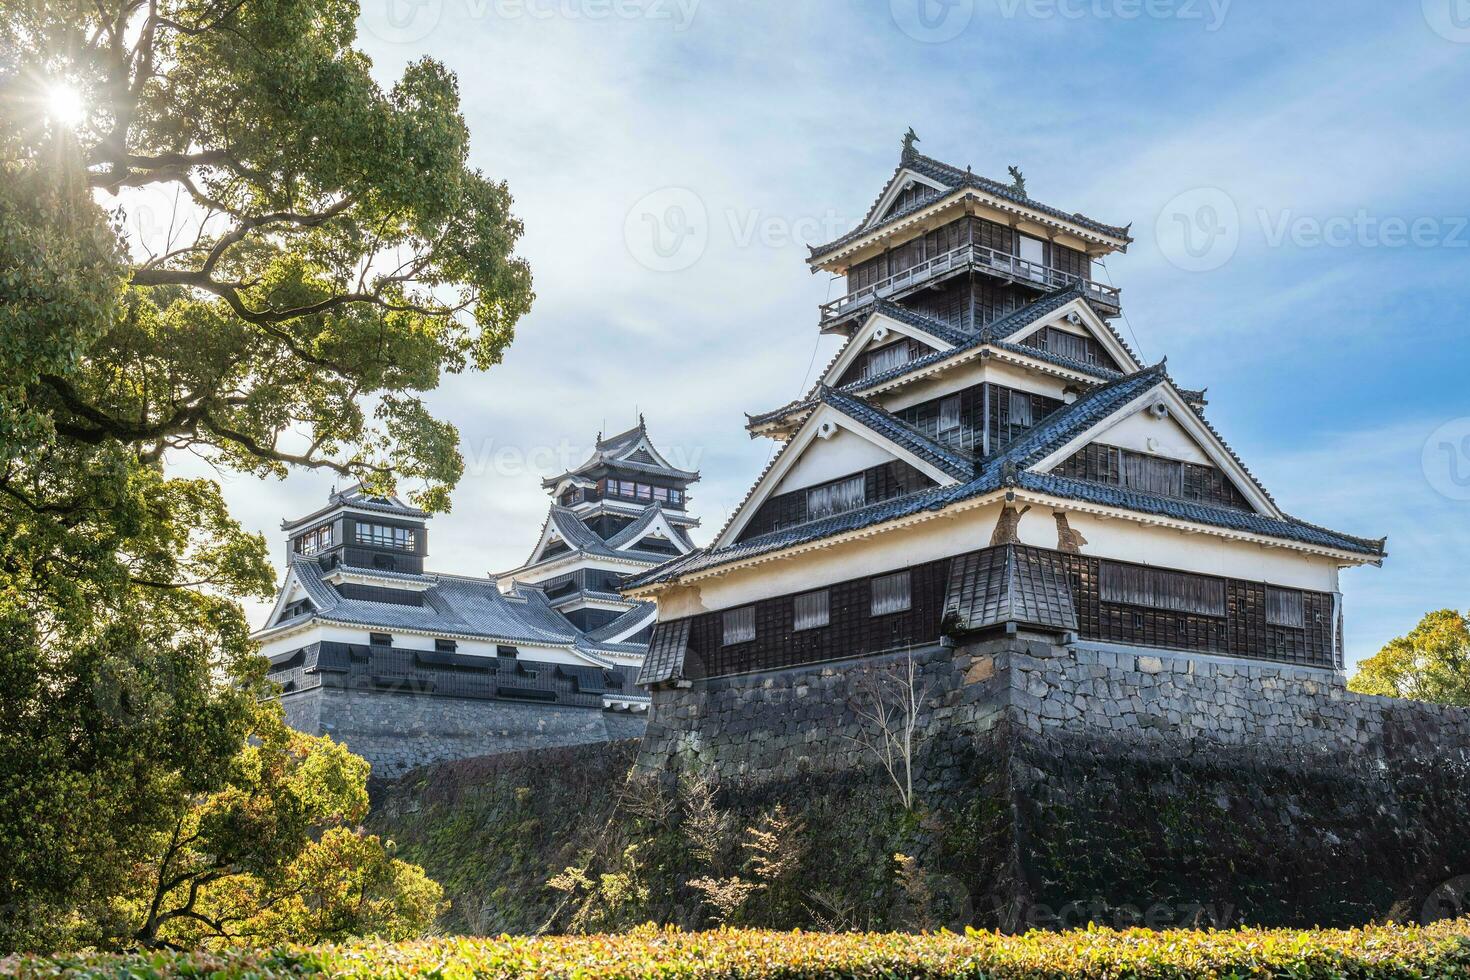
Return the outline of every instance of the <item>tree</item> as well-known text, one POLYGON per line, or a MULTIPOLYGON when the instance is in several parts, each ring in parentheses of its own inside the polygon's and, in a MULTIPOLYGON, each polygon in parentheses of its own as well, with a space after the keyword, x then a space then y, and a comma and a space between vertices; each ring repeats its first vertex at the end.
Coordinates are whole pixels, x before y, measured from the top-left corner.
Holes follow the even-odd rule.
POLYGON ((1379 653, 1362 662, 1349 684, 1350 689, 1360 693, 1409 698, 1452 705, 1470 706, 1470 623, 1459 613, 1447 609, 1428 613, 1408 635, 1391 640, 1379 653))
POLYGON ((277 704, 260 704, 251 741, 234 758, 222 787, 192 798, 169 830, 155 835, 148 860, 139 866, 130 891, 119 901, 127 931, 119 937, 148 948, 193 946, 211 943, 326 942, 365 934, 395 940, 424 933, 443 908, 442 889, 418 868, 392 858, 388 847, 356 826, 367 813, 367 763, 326 738, 308 736, 286 728, 277 704))
POLYGON ((921 739, 919 728, 920 713, 929 694, 929 686, 921 681, 919 667, 910 650, 903 662, 869 669, 860 680, 858 693, 848 705, 860 723, 857 735, 844 736, 858 744, 880 764, 897 790, 903 809, 911 812, 914 807, 914 766, 921 739))
POLYGON ((265 542, 233 521, 213 481, 180 479, 164 469, 170 457, 189 452, 226 471, 277 477, 293 466, 327 469, 386 493, 405 480, 416 504, 442 510, 462 468, 455 429, 430 415, 421 398, 446 373, 496 364, 531 299, 529 270, 512 252, 521 231, 506 187, 471 169, 454 76, 430 59, 414 63, 385 91, 353 44, 356 5, 345 0, 0 0, 0 444, 0 909, 0 950, 88 942, 116 933, 116 898, 185 810, 229 785, 265 683, 236 600, 274 592, 265 542), (162 242, 130 241, 124 231, 138 194, 179 202, 162 242))

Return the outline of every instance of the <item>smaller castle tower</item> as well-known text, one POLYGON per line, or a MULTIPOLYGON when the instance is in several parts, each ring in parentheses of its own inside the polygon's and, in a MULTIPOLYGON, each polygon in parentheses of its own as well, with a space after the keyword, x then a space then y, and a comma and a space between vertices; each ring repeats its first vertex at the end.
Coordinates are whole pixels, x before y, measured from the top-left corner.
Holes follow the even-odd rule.
POLYGON ((525 565, 501 575, 502 581, 541 588, 551 605, 579 629, 602 642, 646 645, 655 614, 653 603, 626 600, 618 592, 623 577, 643 572, 695 550, 688 532, 700 524, 687 513, 688 487, 699 479, 699 473, 673 465, 652 443, 642 415, 634 428, 607 438, 598 437, 591 455, 579 466, 542 481, 553 500, 538 541, 525 565))

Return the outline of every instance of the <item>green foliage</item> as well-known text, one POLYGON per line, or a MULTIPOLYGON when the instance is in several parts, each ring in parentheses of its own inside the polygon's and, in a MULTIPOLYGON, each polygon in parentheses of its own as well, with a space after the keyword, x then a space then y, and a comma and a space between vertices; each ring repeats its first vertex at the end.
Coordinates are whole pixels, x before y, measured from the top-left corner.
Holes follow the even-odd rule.
POLYGON ((853 980, 860 978, 919 977, 935 980, 1002 977, 1012 980, 1276 980, 1317 980, 1464 977, 1470 970, 1470 919, 1421 928, 1382 927, 1337 931, 1115 931, 1106 929, 1006 936, 974 931, 917 936, 902 934, 823 934, 726 930, 694 934, 646 927, 627 934, 543 939, 445 940, 394 945, 369 944, 334 947, 123 957, 103 956, 0 962, 0 970, 22 977, 213 976, 221 980, 326 975, 344 978, 428 975, 454 980, 478 977, 655 980, 675 976, 689 980, 853 980))
MULTIPOLYGON (((323 467, 386 492, 404 479, 416 503, 441 510, 462 468, 454 428, 430 416, 421 398, 445 373, 494 365, 531 300, 529 270, 512 253, 521 231, 506 187, 471 169, 455 78, 434 61, 416 62, 386 91, 353 45, 357 5, 343 0, 159 0, 155 3, 5 0, 0 28, 0 220, 0 622, 0 909, 0 949, 40 948, 119 935, 118 897, 195 800, 237 785, 240 749, 266 687, 236 600, 275 591, 264 539, 242 532, 212 483, 168 476, 168 454, 194 453, 223 470, 278 477, 290 466, 323 467), (143 194, 178 202, 172 240, 128 243, 121 233, 143 194), (48 93, 62 84, 78 91, 89 109, 74 131, 48 117, 48 93)), ((334 854, 352 849, 336 834, 334 854)))
POLYGON ((1453 610, 1440 610, 1427 614, 1408 635, 1391 640, 1378 654, 1360 663, 1358 671, 1349 682, 1349 689, 1360 693, 1400 697, 1460 706, 1470 706, 1470 624, 1466 617, 1453 610))
POLYGON ((442 908, 442 890, 415 867, 394 859, 379 838, 357 829, 367 810, 367 763, 330 739, 309 736, 287 729, 275 704, 259 705, 249 743, 235 756, 223 786, 192 799, 169 832, 156 835, 147 859, 136 868, 127 891, 112 900, 123 934, 103 939, 135 942, 148 947, 193 947, 207 944, 339 941, 362 934, 398 939, 424 934, 442 908))

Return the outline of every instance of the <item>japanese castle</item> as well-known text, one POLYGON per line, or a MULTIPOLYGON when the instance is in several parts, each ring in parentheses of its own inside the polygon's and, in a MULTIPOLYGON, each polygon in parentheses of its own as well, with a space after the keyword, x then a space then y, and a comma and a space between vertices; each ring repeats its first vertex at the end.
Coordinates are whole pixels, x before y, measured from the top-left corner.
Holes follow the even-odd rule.
POLYGON ((1206 418, 1204 392, 1177 386, 1162 363, 1144 364, 1110 323, 1122 313, 1119 290, 1094 279, 1094 263, 1129 246, 1130 230, 1036 202, 1016 169, 1006 183, 922 155, 910 130, 898 166, 858 228, 810 251, 811 269, 846 278, 845 294, 819 308, 818 327, 846 340, 811 391, 791 403, 747 418, 751 435, 776 440, 780 448, 713 542, 628 581, 624 594, 658 604, 658 621, 639 681, 656 687, 882 652, 992 631, 1039 633, 1123 648, 1154 648, 1339 671, 1342 665, 1341 569, 1382 562, 1386 542, 1328 530, 1286 514, 1206 418))
POLYGON ((656 612, 653 603, 621 597, 619 581, 695 550, 687 532, 699 522, 687 515, 688 487, 700 474, 673 467, 653 445, 641 416, 635 429, 598 441, 584 464, 543 482, 553 499, 539 538, 526 564, 499 575, 465 576, 427 570, 429 514, 396 498, 371 496, 358 487, 332 493, 324 508, 281 525, 288 538, 285 583, 265 626, 256 635, 291 724, 307 732, 331 734, 374 763, 374 772, 392 774, 416 763, 521 748, 639 735, 648 704, 647 692, 635 686, 656 612))

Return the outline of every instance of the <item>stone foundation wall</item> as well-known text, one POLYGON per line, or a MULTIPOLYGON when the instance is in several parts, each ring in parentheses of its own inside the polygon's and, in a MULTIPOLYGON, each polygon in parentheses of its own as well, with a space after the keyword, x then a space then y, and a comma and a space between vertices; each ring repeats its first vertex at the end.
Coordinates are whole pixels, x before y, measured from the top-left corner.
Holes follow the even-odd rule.
MULTIPOLYGON (((1008 928, 1100 921, 1128 926, 1130 909, 1158 924, 1179 924, 1184 910, 1204 910, 1207 922, 1348 926, 1386 917, 1415 920, 1435 886, 1470 873, 1470 840, 1459 829, 1470 806, 1470 711, 1354 694, 1334 672, 1143 650, 1056 644, 1046 638, 1014 636, 915 651, 917 686, 924 694, 914 762, 915 809, 925 830, 908 851, 945 872, 946 887, 965 895, 977 922, 1008 928)), ((657 692, 638 764, 645 773, 700 773, 714 777, 731 800, 800 800, 860 772, 875 794, 891 793, 876 757, 857 740, 875 728, 862 712, 875 676, 893 677, 907 654, 720 679, 657 692)))
POLYGON ((1470 765, 1470 710, 1352 693, 1337 672, 1146 650, 1056 644, 1048 639, 1021 635, 951 647, 935 646, 897 654, 716 679, 656 691, 639 763, 647 770, 709 769, 724 777, 781 777, 808 770, 839 770, 858 766, 866 751, 853 739, 870 726, 862 716, 876 675, 892 680, 911 656, 917 665, 916 687, 927 696, 919 719, 922 739, 975 741, 1003 722, 1041 737, 1087 737, 1113 746, 1186 747, 1202 743, 1239 748, 1286 765, 1328 756, 1360 761, 1417 758, 1470 765))
POLYGON ((555 705, 461 698, 393 692, 319 688, 283 695, 281 700, 288 724, 308 733, 329 735, 371 763, 374 778, 394 778, 412 768, 436 762, 529 749, 555 747, 639 737, 646 722, 646 715, 555 705))

